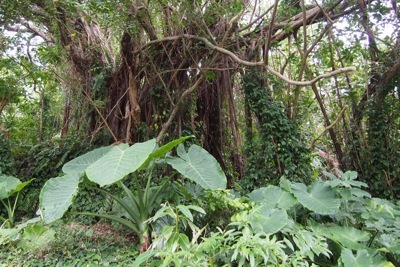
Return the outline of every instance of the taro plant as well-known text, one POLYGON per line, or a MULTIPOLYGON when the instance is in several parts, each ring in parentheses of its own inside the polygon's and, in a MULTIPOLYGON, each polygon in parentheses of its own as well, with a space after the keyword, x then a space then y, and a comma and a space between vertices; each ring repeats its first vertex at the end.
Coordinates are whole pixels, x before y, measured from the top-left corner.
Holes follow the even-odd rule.
POLYGON ((22 182, 17 178, 12 176, 4 175, 0 175, 0 200, 6 212, 6 215, 0 215, 0 221, 2 221, 2 224, 0 228, 5 228, 3 227, 11 228, 14 226, 15 220, 15 213, 21 190, 22 190, 30 183, 35 179, 32 179, 28 181, 22 182))
POLYGON ((80 184, 95 189, 113 199, 124 210, 122 214, 81 212, 75 212, 78 214, 96 216, 112 220, 125 226, 137 234, 140 240, 140 252, 146 251, 151 244, 149 219, 157 207, 156 201, 160 196, 166 186, 171 183, 169 178, 165 177, 161 184, 156 186, 153 185, 153 170, 157 164, 166 163, 185 177, 195 182, 205 189, 224 189, 226 185, 226 177, 217 161, 208 152, 197 145, 192 145, 187 151, 182 143, 191 136, 187 136, 170 142, 162 147, 157 147, 155 139, 133 145, 123 144, 98 148, 79 157, 65 164, 62 169, 65 175, 48 180, 42 189, 40 196, 40 209, 42 218, 46 223, 50 223, 61 218, 70 207, 77 193, 80 184), (125 192, 123 197, 92 185, 96 184, 101 187, 116 184, 125 192), (132 178, 135 186, 132 190, 123 181, 128 177, 132 178), (139 178, 139 173, 144 173, 146 178, 144 182, 139 178), (175 148, 177 156, 171 156, 170 152, 175 148))

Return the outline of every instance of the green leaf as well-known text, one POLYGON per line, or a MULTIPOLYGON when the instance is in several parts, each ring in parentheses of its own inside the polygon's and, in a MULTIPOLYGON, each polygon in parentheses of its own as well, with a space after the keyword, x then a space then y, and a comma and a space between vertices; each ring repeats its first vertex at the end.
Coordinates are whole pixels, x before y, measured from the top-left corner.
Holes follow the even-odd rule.
POLYGON ((23 223, 18 224, 16 227, 17 230, 20 230, 31 224, 34 224, 42 220, 41 217, 35 217, 37 218, 33 218, 28 220, 23 223))
POLYGON ((298 183, 292 184, 293 193, 297 199, 302 205, 310 210, 323 215, 333 214, 338 212, 340 205, 340 199, 337 198, 335 192, 331 188, 320 181, 316 180, 309 190, 304 184, 298 183))
POLYGON ((150 140, 142 143, 137 143, 130 147, 128 144, 121 144, 112 148, 110 151, 101 158, 92 164, 86 169, 86 173, 89 179, 90 180, 103 186, 112 184, 124 178, 126 175, 135 171, 145 162, 154 149, 156 143, 154 138, 150 140))
POLYGON ((160 158, 164 158, 168 152, 169 152, 175 147, 182 143, 186 140, 195 136, 186 136, 172 141, 158 148, 153 152, 150 154, 149 159, 160 158))
POLYGON ((72 173, 61 177, 53 178, 49 179, 45 184, 42 189, 39 198, 40 202, 39 206, 42 218, 46 223, 50 223, 56 220, 61 218, 68 209, 72 203, 73 199, 76 195, 78 191, 78 187, 80 180, 80 176, 76 173, 72 173))
POLYGON ((182 214, 191 221, 193 222, 193 216, 189 209, 186 206, 182 205, 178 205, 177 207, 182 214))
POLYGON ((40 225, 28 225, 25 229, 23 234, 22 239, 18 244, 18 246, 24 249, 29 250, 42 249, 51 242, 55 239, 55 231, 52 229, 48 229, 50 228, 40 225))
POLYGON ((326 237, 339 243, 346 248, 353 249, 358 249, 365 248, 366 244, 365 244, 370 238, 369 233, 357 229, 352 227, 345 227, 334 225, 329 227, 319 224, 315 222, 310 222, 310 225, 314 232, 318 233, 318 234, 326 237))
POLYGON ((146 262, 151 258, 155 256, 157 252, 149 250, 139 255, 135 260, 132 265, 132 267, 137 267, 146 262))
POLYGON ((367 250, 363 249, 357 251, 357 255, 355 257, 353 254, 351 250, 349 249, 343 249, 341 255, 341 260, 344 266, 345 267, 368 267, 372 266, 372 259, 367 250))
POLYGON ((186 207, 189 209, 196 211, 203 214, 206 214, 205 210, 198 206, 192 205, 187 205, 186 207))
POLYGON ((105 146, 107 147, 102 147, 95 149, 76 158, 68 162, 63 166, 62 171, 67 174, 72 173, 77 173, 80 175, 79 176, 83 174, 87 168, 89 166, 98 160, 110 151, 113 147, 111 146, 105 146))
POLYGON ((369 233, 356 229, 352 227, 343 227, 335 225, 336 226, 329 227, 329 231, 331 232, 334 239, 335 240, 339 242, 344 246, 350 249, 358 249, 364 247, 366 245, 361 243, 365 242, 366 243, 370 238, 369 233))
POLYGON ((227 181, 226 177, 219 164, 214 157, 205 150, 197 145, 192 145, 189 149, 187 153, 182 145, 178 145, 178 152, 179 158, 175 157, 167 157, 167 163, 171 165, 175 169, 187 178, 197 183, 204 188, 213 190, 218 189, 225 189, 227 181))
POLYGON ((23 182, 17 185, 15 189, 11 190, 10 195, 14 195, 12 194, 19 192, 32 182, 32 181, 36 179, 32 178, 31 180, 23 182))
POLYGON ((178 233, 178 235, 177 242, 182 249, 188 249, 190 246, 190 242, 188 236, 187 236, 183 233, 178 233))
POLYGON ((16 241, 20 238, 20 234, 18 229, 1 229, 0 227, 0 245, 2 245, 7 244, 7 243, 16 241))
POLYGON ((389 234, 381 234, 377 240, 377 241, 391 252, 395 254, 400 254, 400 241, 397 235, 389 234))
POLYGON ((296 203, 296 199, 293 196, 293 195, 288 192, 287 192, 276 186, 270 186, 268 187, 260 188, 253 191, 248 195, 251 200, 258 203, 262 203, 268 206, 281 208, 286 210, 290 208, 296 203))
POLYGON ((174 233, 173 233, 167 241, 167 246, 172 252, 176 250, 178 245, 181 249, 185 249, 189 248, 190 244, 188 237, 185 234, 176 232, 174 233))
POLYGON ((250 223, 252 227, 255 231, 262 231, 267 234, 273 234, 281 230, 285 226, 286 226, 289 221, 286 211, 281 209, 272 209, 266 206, 262 206, 257 212, 253 213, 250 219, 250 223))
POLYGON ((0 175, 0 200, 10 197, 14 191, 18 186, 21 182, 20 180, 12 176, 10 176, 0 175))

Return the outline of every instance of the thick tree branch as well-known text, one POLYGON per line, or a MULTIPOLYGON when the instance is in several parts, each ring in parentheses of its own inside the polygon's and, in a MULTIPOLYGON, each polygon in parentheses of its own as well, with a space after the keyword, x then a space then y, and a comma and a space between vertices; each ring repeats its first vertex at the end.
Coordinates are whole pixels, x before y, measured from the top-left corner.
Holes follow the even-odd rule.
POLYGON ((302 86, 308 86, 315 83, 320 80, 324 78, 328 78, 338 74, 344 73, 357 70, 355 67, 350 67, 340 68, 334 71, 320 75, 313 79, 308 81, 298 81, 292 80, 286 77, 271 67, 272 66, 265 65, 263 61, 255 62, 248 61, 241 59, 234 53, 224 48, 215 45, 205 38, 198 36, 186 34, 182 34, 184 35, 167 37, 152 41, 141 47, 139 51, 134 51, 137 53, 142 50, 151 45, 156 43, 172 41, 178 40, 184 38, 189 39, 193 39, 198 40, 202 42, 211 49, 221 53, 228 56, 235 62, 245 66, 252 67, 261 66, 274 75, 286 82, 293 85, 302 86))

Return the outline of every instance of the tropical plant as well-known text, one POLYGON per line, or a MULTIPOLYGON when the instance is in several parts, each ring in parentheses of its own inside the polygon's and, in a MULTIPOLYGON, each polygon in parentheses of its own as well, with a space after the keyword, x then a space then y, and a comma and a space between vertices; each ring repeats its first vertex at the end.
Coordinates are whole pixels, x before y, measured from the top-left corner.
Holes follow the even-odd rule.
POLYGON ((124 225, 137 234, 140 240, 140 252, 146 251, 150 244, 149 219, 157 205, 156 201, 165 187, 169 184, 172 176, 164 178, 160 186, 153 186, 153 172, 156 166, 166 162, 185 177, 193 181, 206 189, 222 189, 226 187, 226 178, 216 160, 206 151, 197 145, 192 145, 187 152, 182 143, 191 136, 187 136, 170 142, 161 147, 157 148, 155 139, 132 145, 124 144, 99 148, 85 154, 67 163, 63 167, 64 176, 50 179, 44 186, 40 195, 40 209, 43 220, 49 223, 61 218, 71 205, 77 193, 79 184, 99 191, 114 200, 122 209, 125 213, 115 214, 106 214, 86 212, 75 212, 78 214, 103 217, 124 225), (116 183, 123 191, 126 196, 122 197, 95 186, 96 183, 102 187, 116 183), (132 178, 134 182, 134 188, 130 189, 123 183, 124 179, 132 178), (143 186, 139 177, 140 172, 144 172, 146 178, 143 186), (172 156, 168 153, 177 146, 177 156, 172 156))
MULTIPOLYGON (((182 232, 177 233, 174 219, 168 227, 163 221, 165 230, 153 244, 159 244, 137 258, 134 265, 159 266, 164 263, 166 267, 172 263, 178 266, 235 266, 341 266, 347 267, 358 266, 398 266, 397 258, 399 254, 399 207, 388 201, 371 197, 363 188, 366 184, 356 180, 357 172, 345 172, 340 178, 325 172, 326 180, 317 179, 310 185, 294 183, 282 178, 280 186, 272 186, 256 189, 245 197, 238 198, 244 205, 235 205, 238 209, 226 228, 218 228, 201 238, 197 238, 203 231, 192 222, 192 236, 182 232)), ((154 216, 153 220, 163 216, 154 216)))
POLYGON ((6 215, 0 215, 0 219, 2 222, 1 228, 3 228, 6 224, 7 228, 13 228, 15 221, 15 213, 21 190, 23 190, 27 185, 31 183, 34 179, 28 181, 22 182, 17 178, 12 176, 0 175, 0 200, 3 206, 6 211, 6 215))

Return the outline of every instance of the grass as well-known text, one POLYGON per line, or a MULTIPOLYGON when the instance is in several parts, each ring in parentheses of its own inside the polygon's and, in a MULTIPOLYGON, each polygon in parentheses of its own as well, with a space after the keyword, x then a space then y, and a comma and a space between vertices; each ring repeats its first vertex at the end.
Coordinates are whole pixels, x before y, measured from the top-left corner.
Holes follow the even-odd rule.
POLYGON ((110 225, 105 223, 99 223, 89 226, 78 223, 63 223, 59 222, 50 226, 56 231, 56 239, 47 246, 35 251, 29 250, 24 250, 13 244, 0 248, 0 267, 21 266, 25 267, 34 266, 36 267, 45 266, 129 266, 134 261, 138 254, 138 241, 131 236, 125 234, 123 230, 117 229, 110 225))

